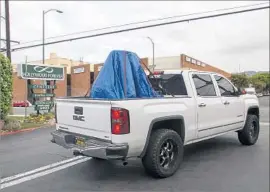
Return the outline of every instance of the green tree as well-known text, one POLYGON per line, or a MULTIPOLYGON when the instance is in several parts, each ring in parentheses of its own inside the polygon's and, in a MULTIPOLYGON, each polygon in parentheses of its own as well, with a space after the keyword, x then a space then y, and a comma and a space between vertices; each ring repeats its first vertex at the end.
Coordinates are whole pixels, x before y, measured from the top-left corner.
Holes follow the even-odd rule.
POLYGON ((231 79, 232 83, 237 87, 243 88, 248 87, 249 83, 250 83, 249 80, 248 76, 244 74, 232 74, 231 79))
POLYGON ((9 60, 4 55, 0 53, 0 120, 5 120, 6 117, 10 108, 12 99, 12 66, 9 60))
POLYGON ((265 91, 269 91, 270 87, 270 74, 268 73, 259 73, 255 75, 250 78, 251 80, 252 85, 255 87, 256 91, 260 92, 265 91))

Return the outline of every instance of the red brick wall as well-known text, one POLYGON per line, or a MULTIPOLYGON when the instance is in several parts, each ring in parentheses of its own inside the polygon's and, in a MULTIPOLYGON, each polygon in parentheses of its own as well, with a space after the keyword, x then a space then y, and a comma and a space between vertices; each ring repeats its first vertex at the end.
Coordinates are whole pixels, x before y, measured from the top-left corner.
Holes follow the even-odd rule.
MULTIPOLYGON (((194 64, 190 62, 186 61, 186 56, 190 58, 191 60, 195 58, 193 58, 184 54, 181 54, 180 61, 182 65, 182 68, 186 68, 193 69, 201 71, 205 71, 214 72, 221 74, 228 78, 232 77, 231 76, 231 74, 225 71, 210 65, 204 63, 205 65, 204 67, 200 65, 194 64)), ((198 61, 197 59, 194 60, 198 61)), ((202 63, 204 62, 199 61, 202 63)))
POLYGON ((13 99, 11 100, 16 101, 23 101, 27 99, 27 81, 23 79, 18 78, 17 73, 13 73, 13 99))
POLYGON ((56 97, 63 97, 67 96, 67 69, 65 66, 64 71, 64 80, 58 81, 56 81, 56 89, 54 91, 56 97))
MULTIPOLYGON (((83 96, 86 94, 90 87, 90 65, 88 64, 84 65, 82 65, 71 67, 71 96, 75 97, 76 96, 83 96), (80 73, 74 73, 74 69, 79 68, 80 68, 82 67, 84 68, 84 72, 80 73)), ((89 90, 88 94, 88 96, 90 92, 89 90)))

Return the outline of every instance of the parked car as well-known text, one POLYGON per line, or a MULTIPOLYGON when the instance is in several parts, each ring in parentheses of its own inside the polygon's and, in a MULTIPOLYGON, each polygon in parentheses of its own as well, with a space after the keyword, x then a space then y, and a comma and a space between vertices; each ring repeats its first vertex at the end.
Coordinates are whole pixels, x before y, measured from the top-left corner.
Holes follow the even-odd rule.
POLYGON ((13 101, 13 107, 29 107, 31 105, 29 101, 13 101))
POLYGON ((243 145, 254 145, 258 139, 260 127, 259 124, 259 111, 258 98, 254 95, 245 96, 225 77, 217 73, 193 71, 189 70, 169 70, 156 73, 148 77, 154 89, 160 92, 165 97, 148 99, 142 98, 137 98, 118 100, 110 100, 94 99, 82 97, 78 98, 60 98, 56 99, 55 115, 56 115, 56 130, 52 132, 52 142, 69 149, 73 150, 74 155, 92 156, 94 160, 122 160, 125 165, 129 158, 137 157, 141 158, 145 171, 154 177, 162 178, 171 176, 178 170, 183 158, 184 146, 232 132, 236 132, 239 140, 243 145))

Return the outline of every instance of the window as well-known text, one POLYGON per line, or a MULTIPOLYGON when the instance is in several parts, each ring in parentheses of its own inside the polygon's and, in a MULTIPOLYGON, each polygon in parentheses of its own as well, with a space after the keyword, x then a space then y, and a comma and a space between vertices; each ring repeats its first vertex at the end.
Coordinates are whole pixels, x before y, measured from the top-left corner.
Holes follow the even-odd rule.
POLYGON ((229 81, 222 77, 215 75, 215 79, 217 82, 221 95, 222 96, 235 96, 235 90, 231 83, 229 81))
POLYGON ((187 95, 187 92, 186 87, 183 78, 184 77, 180 74, 164 74, 153 77, 152 75, 148 77, 151 84, 155 91, 156 91, 163 95, 171 95, 169 94, 178 95, 187 95))
POLYGON ((196 88, 197 94, 197 95, 202 96, 216 96, 215 88, 212 80, 210 75, 204 74, 194 74, 192 77, 196 88))

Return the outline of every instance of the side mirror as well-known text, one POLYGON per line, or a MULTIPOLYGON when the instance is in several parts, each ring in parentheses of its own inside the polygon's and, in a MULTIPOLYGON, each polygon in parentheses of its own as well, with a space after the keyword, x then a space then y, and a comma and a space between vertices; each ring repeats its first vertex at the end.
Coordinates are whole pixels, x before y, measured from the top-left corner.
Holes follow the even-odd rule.
POLYGON ((235 93, 236 93, 237 97, 238 96, 246 94, 246 91, 245 90, 240 88, 241 87, 238 87, 235 93))

